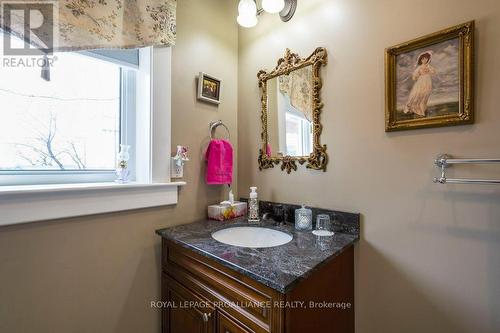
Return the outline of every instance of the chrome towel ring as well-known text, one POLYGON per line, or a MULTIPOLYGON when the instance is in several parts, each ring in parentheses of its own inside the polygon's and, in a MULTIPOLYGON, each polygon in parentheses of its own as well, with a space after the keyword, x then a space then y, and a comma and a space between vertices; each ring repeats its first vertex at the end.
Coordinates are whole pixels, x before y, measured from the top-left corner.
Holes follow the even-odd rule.
POLYGON ((226 129, 227 135, 227 140, 230 140, 230 132, 228 128, 221 120, 217 120, 209 123, 209 133, 210 139, 214 139, 214 137, 215 131, 217 127, 222 126, 226 129))

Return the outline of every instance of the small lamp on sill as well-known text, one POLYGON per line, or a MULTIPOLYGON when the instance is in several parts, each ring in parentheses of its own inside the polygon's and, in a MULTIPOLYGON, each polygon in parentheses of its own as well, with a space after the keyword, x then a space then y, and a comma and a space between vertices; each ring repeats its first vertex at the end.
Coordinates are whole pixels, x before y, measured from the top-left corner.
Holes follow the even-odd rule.
POLYGON ((130 155, 129 150, 131 146, 130 145, 120 144, 120 151, 118 155, 118 165, 115 171, 116 171, 117 179, 114 181, 121 184, 128 183, 130 180, 130 172, 128 168, 128 160, 130 159, 130 155))

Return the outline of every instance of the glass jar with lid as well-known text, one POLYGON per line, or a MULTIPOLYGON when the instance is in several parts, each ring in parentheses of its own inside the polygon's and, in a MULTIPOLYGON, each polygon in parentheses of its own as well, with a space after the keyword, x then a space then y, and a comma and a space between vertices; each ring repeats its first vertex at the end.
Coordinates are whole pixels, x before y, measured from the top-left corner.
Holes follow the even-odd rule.
POLYGON ((307 206, 303 205, 302 204, 302 208, 298 209, 295 210, 295 229, 298 230, 312 230, 312 210, 305 207, 307 206))

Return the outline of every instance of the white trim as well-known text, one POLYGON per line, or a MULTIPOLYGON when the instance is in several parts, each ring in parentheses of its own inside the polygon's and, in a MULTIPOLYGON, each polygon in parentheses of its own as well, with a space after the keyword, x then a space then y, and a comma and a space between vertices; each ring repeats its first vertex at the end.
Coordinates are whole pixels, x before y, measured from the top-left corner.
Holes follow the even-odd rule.
POLYGON ((71 192, 77 192, 97 190, 112 189, 150 188, 158 187, 181 186, 185 185, 185 182, 159 183, 153 183, 149 184, 145 183, 138 183, 134 182, 122 184, 123 183, 106 182, 102 183, 85 183, 63 184, 37 185, 2 186, 0 186, 0 200, 4 199, 3 196, 17 194, 49 193, 64 192, 66 193, 71 192))
MULTIPOLYGON (((171 148, 171 71, 172 48, 154 48, 153 51, 151 76, 152 76, 152 95, 151 130, 152 134, 151 141, 151 159, 152 169, 151 176, 152 182, 170 182, 171 148)), ((174 144, 183 144, 181 141, 174 144)))
POLYGON ((152 128, 151 124, 152 110, 152 105, 151 100, 154 93, 151 82, 153 73, 152 60, 153 53, 151 47, 139 49, 140 67, 136 74, 136 109, 135 128, 136 138, 135 145, 131 148, 135 150, 136 164, 136 182, 151 183, 151 146, 152 128))
POLYGON ((107 171, 103 170, 102 171, 94 170, 77 171, 71 170, 41 170, 39 171, 0 171, 0 187, 7 186, 43 184, 60 184, 94 182, 113 182, 116 178, 116 174, 114 170, 107 171))
MULTIPOLYGON (((136 79, 137 75, 137 70, 130 69, 121 67, 121 87, 120 128, 120 144, 130 145, 129 153, 130 157, 128 164, 129 172, 129 178, 132 182, 136 180, 136 175, 137 163, 141 163, 136 159, 136 119, 142 115, 139 114, 143 112, 150 113, 149 109, 145 110, 140 109, 136 103, 137 95, 136 89, 137 85, 136 79)), ((116 180, 116 172, 115 177, 112 181, 116 180)), ((149 128, 147 134, 149 136, 149 128)))
POLYGON ((135 183, 124 184, 110 183, 88 183, 53 185, 0 186, 0 226, 30 222, 96 214, 167 205, 176 204, 178 196, 178 187, 187 184, 183 182, 174 182, 172 183, 157 183, 153 184, 135 183))

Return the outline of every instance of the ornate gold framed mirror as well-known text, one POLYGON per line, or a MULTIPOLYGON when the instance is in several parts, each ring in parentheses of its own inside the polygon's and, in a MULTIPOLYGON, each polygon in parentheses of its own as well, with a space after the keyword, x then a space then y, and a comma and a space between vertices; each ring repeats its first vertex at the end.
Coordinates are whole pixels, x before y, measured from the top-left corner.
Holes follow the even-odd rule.
POLYGON ((283 58, 279 59, 276 67, 270 73, 262 70, 257 73, 259 86, 261 93, 261 116, 262 130, 261 135, 262 143, 258 160, 260 170, 274 167, 276 165, 281 164, 281 169, 289 173, 297 170, 297 162, 301 165, 305 163, 307 168, 326 171, 328 156, 326 152, 326 145, 322 145, 320 141, 322 126, 320 119, 323 104, 320 97, 322 82, 320 74, 321 67, 327 64, 327 53, 325 48, 319 47, 308 58, 301 58, 296 54, 287 49, 283 58))

